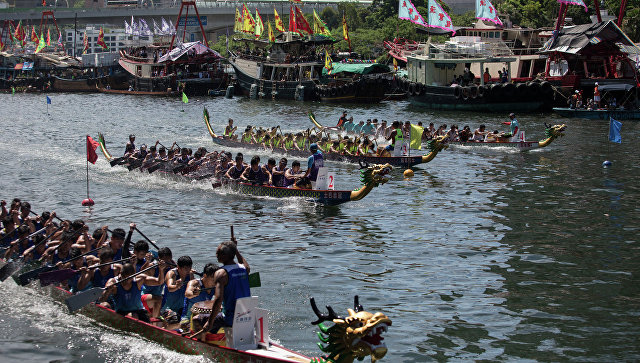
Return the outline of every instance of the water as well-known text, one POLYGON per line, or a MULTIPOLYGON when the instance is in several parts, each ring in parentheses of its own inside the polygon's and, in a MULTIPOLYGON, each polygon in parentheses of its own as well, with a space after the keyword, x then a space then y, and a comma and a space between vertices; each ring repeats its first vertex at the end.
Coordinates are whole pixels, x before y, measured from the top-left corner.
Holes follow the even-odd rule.
MULTIPOLYGON (((254 271, 261 272, 262 287, 252 290, 269 313, 272 340, 309 355, 319 355, 308 297, 315 296, 319 306, 330 305, 343 316, 357 293, 366 310, 384 312, 394 321, 384 339, 389 347, 386 362, 417 362, 437 360, 548 360, 604 361, 640 359, 640 300, 638 274, 639 185, 638 124, 630 120, 623 124, 623 145, 607 143, 607 124, 599 121, 558 119, 555 115, 518 115, 528 139, 542 139, 544 122, 567 123, 566 135, 545 149, 522 153, 509 149, 472 149, 453 146, 419 169, 411 180, 402 180, 401 170, 362 201, 329 208, 298 199, 245 198, 222 190, 212 190, 206 182, 187 182, 111 168, 101 155, 96 165, 89 165, 91 196, 97 203, 91 210, 79 206, 86 193, 85 135, 104 132, 110 152, 120 156, 129 133, 137 134, 137 144, 159 141, 168 146, 175 140, 183 147, 215 149, 202 122, 202 106, 209 108, 214 129, 221 132, 230 116, 241 129, 247 124, 266 127, 279 124, 283 130, 302 130, 312 126, 305 114, 311 109, 322 124, 334 124, 345 106, 288 102, 258 102, 239 99, 192 99, 184 106, 177 99, 95 95, 53 94, 48 116, 43 95, 0 95, 0 149, 4 177, 0 183, 3 199, 18 197, 30 201, 35 211, 54 210, 63 218, 84 218, 92 229, 106 223, 111 228, 125 228, 131 221, 162 246, 170 246, 175 256, 190 254, 198 269, 214 259, 217 244, 227 238, 232 224, 240 247, 254 271), (602 161, 611 160, 614 166, 603 170, 602 161)), ((116 331, 83 317, 72 315, 33 288, 21 288, 8 279, 0 285, 0 361, 194 361, 194 357, 178 354, 139 337, 116 331)), ((358 120, 372 117, 472 126, 485 123, 488 129, 502 129, 506 115, 426 112, 400 102, 346 108, 358 120)), ((358 183, 355 165, 331 162, 339 189, 354 189, 358 183)))

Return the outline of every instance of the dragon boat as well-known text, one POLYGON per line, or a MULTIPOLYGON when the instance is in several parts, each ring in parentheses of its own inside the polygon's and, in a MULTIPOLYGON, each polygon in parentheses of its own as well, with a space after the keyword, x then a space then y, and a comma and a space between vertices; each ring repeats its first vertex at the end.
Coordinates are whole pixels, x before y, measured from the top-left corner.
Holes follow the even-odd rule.
POLYGON ((388 164, 376 165, 361 164, 360 179, 363 185, 355 190, 328 190, 302 189, 259 185, 234 181, 213 179, 215 171, 207 168, 203 170, 170 162, 159 162, 144 166, 140 161, 131 162, 125 159, 113 157, 107 149, 103 134, 100 133, 98 137, 99 146, 107 161, 109 161, 112 167, 119 165, 127 167, 129 171, 136 170, 152 173, 154 172, 165 175, 190 180, 212 179, 212 188, 225 187, 238 194, 279 198, 300 197, 318 203, 330 205, 336 205, 351 201, 361 200, 369 194, 373 188, 389 181, 385 176, 391 172, 392 166, 388 164))
MULTIPOLYGON (((309 357, 279 345, 269 339, 269 327, 267 319, 267 310, 257 308, 257 297, 240 298, 236 305, 236 312, 234 326, 226 329, 230 330, 231 334, 205 334, 204 342, 163 323, 150 324, 131 317, 120 315, 111 309, 92 303, 79 310, 79 313, 103 324, 125 332, 134 333, 183 354, 203 356, 218 362, 298 362, 320 363, 339 362, 351 363, 356 359, 360 361, 369 356, 373 362, 383 358, 388 351, 382 336, 392 324, 391 320, 381 312, 371 313, 364 310, 355 295, 353 309, 348 309, 348 316, 340 317, 327 305, 328 314, 324 315, 320 313, 312 296, 311 306, 318 319, 311 323, 319 327, 318 337, 321 341, 318 345, 325 355, 317 357, 309 357), (245 336, 242 341, 233 335, 239 335, 242 330, 245 336), (332 326, 326 326, 322 322, 332 322, 332 326)), ((42 289, 56 301, 63 303, 73 295, 68 291, 59 287, 47 286, 42 289)))
POLYGON ((221 184, 226 186, 236 193, 257 196, 263 196, 275 198, 284 198, 299 197, 323 204, 332 205, 336 205, 351 201, 357 201, 362 199, 368 195, 373 188, 388 181, 384 176, 390 173, 392 167, 388 164, 383 165, 361 166, 360 173, 360 179, 363 185, 359 188, 353 191, 345 190, 327 190, 305 189, 269 186, 240 182, 213 182, 212 186, 217 189, 221 184))
POLYGON ((450 144, 463 147, 507 147, 514 148, 520 151, 526 151, 534 149, 547 147, 549 145, 558 137, 563 137, 566 126, 565 124, 557 125, 547 125, 545 122, 545 138, 539 141, 526 141, 522 140, 518 141, 504 141, 500 140, 493 142, 475 142, 471 141, 467 142, 462 142, 458 141, 454 142, 450 142, 450 144))
MULTIPOLYGON (((324 160, 354 163, 377 164, 388 164, 392 166, 400 166, 409 167, 420 164, 427 163, 434 159, 441 150, 448 148, 444 138, 439 138, 433 140, 425 145, 429 152, 424 155, 392 156, 386 157, 382 156, 356 155, 346 155, 324 152, 323 155, 324 160)), ((264 150, 263 145, 243 142, 239 140, 226 138, 216 135, 210 124, 208 110, 205 108, 203 112, 204 116, 204 120, 213 142, 224 147, 253 149, 254 150, 264 150)), ((275 152, 282 153, 290 156, 306 158, 310 155, 308 151, 304 150, 287 149, 282 147, 277 147, 269 150, 275 152)))

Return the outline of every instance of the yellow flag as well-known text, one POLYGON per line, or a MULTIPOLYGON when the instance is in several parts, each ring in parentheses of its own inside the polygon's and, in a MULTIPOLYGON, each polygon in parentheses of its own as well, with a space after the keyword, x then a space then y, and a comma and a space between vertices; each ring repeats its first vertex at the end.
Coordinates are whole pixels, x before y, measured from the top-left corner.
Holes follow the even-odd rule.
POLYGON ((264 28, 263 24, 262 19, 258 10, 257 8, 256 10, 255 23, 255 27, 254 34, 256 38, 258 38, 262 35, 264 28))
POLYGON ((328 51, 325 50, 325 64, 324 68, 326 68, 329 75, 331 74, 333 69, 332 60, 328 52, 328 51))
POLYGON ((242 30, 243 23, 243 19, 241 15, 239 10, 236 7, 235 12, 236 10, 235 17, 234 28, 234 32, 241 32, 242 30))
POLYGON ((274 6, 275 24, 276 31, 285 32, 285 29, 282 21, 274 6))
POLYGON ((398 67, 397 59, 395 58, 393 58, 393 63, 394 71, 396 71, 397 73, 398 67))
POLYGON ((243 20, 243 32, 249 33, 253 34, 255 31, 255 21, 253 17, 249 11, 248 10, 245 4, 243 4, 242 14, 243 20))
POLYGON ((273 30, 271 26, 271 24, 269 21, 268 26, 268 36, 269 40, 271 43, 275 43, 275 36, 273 30))
POLYGON ((324 22, 323 22, 314 9, 313 12, 314 28, 314 32, 317 34, 328 37, 332 37, 332 36, 328 28, 324 22))
POLYGON ((410 148, 413 149, 421 149, 422 140, 422 136, 424 129, 423 127, 416 125, 411 124, 410 137, 410 148))
POLYGON ((349 50, 350 52, 351 50, 351 44, 348 32, 348 26, 347 24, 345 15, 343 15, 343 39, 348 42, 349 50))

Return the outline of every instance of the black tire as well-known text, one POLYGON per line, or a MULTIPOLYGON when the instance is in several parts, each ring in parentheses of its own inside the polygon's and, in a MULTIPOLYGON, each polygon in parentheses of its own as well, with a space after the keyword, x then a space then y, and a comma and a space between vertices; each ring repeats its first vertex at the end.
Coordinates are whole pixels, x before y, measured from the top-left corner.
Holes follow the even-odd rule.
POLYGON ((336 97, 337 91, 335 87, 331 87, 330 94, 330 96, 334 97, 335 95, 336 97))
POLYGON ((507 83, 502 85, 503 95, 502 93, 502 98, 506 101, 511 101, 513 100, 515 95, 516 95, 516 86, 511 83, 507 83))
POLYGON ((409 90, 408 91, 409 95, 414 95, 415 93, 416 87, 416 83, 412 82, 411 83, 409 86, 409 90))
POLYGON ((463 91, 461 86, 456 86, 454 89, 454 95, 456 99, 461 99, 463 91))
POLYGON ((464 87, 462 90, 462 99, 465 101, 469 100, 470 96, 470 88, 468 87, 464 87))
POLYGON ((477 97, 482 98, 485 96, 486 88, 486 86, 479 86, 477 90, 477 97))
POLYGON ((478 97, 478 87, 474 85, 469 87, 470 98, 474 99, 478 97))

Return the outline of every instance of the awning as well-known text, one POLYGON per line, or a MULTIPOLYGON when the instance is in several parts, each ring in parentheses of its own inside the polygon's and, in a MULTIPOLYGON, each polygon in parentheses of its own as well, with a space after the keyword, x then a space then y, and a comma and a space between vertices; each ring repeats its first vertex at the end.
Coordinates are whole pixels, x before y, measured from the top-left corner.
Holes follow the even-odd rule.
POLYGON ((629 84, 608 84, 604 85, 598 86, 598 90, 603 92, 614 91, 628 91, 634 88, 634 86, 629 84))
POLYGON ((158 61, 160 63, 165 62, 169 60, 173 62, 188 52, 193 52, 197 55, 208 53, 214 54, 216 58, 223 58, 220 54, 214 50, 202 44, 200 41, 194 42, 184 43, 175 48, 168 53, 162 56, 158 61))
POLYGON ((23 68, 23 63, 19 63, 15 65, 14 70, 22 70, 23 68))
POLYGON ((575 54, 582 52, 585 48, 603 43, 614 45, 621 51, 628 52, 630 48, 635 48, 634 44, 622 30, 612 21, 591 24, 584 24, 571 27, 566 27, 560 30, 558 34, 555 38, 552 37, 541 49, 540 53, 558 52, 562 53, 575 54))
MULTIPOLYGON (((332 63, 333 69, 332 74, 343 72, 350 73, 362 74, 379 73, 385 73, 390 71, 390 69, 387 65, 376 63, 364 63, 360 64, 346 63, 332 63)), ((327 75, 327 69, 323 67, 323 75, 327 75)))

